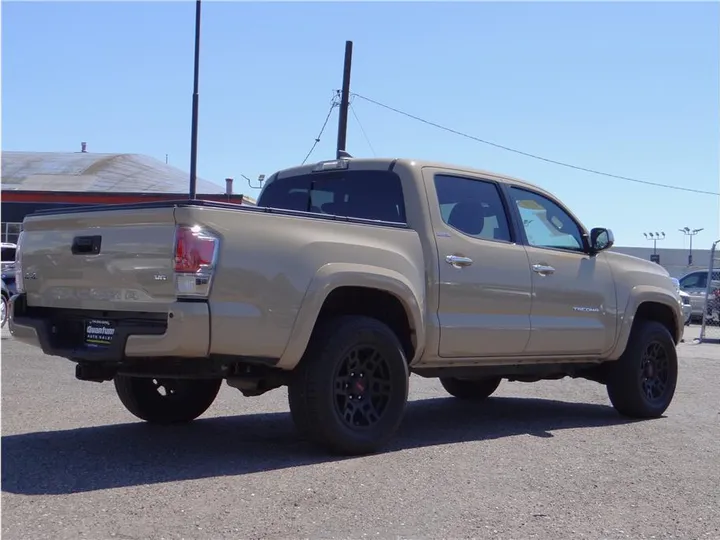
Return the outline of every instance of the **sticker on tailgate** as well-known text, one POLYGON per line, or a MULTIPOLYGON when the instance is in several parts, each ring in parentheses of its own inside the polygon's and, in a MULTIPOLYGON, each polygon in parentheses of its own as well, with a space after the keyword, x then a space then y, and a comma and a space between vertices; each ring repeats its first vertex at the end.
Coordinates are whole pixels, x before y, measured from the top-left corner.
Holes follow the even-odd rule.
POLYGON ((110 345, 114 336, 116 330, 113 323, 108 320, 87 320, 85 323, 85 341, 86 345, 94 347, 102 347, 110 345))

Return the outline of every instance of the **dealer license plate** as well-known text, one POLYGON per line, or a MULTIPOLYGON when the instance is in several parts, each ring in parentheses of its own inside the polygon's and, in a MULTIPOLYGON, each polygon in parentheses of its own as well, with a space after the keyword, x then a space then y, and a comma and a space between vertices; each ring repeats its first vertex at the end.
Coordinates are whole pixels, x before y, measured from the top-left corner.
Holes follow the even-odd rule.
POLYGON ((108 320, 102 320, 94 319, 92 320, 86 320, 84 325, 85 339, 84 338, 85 344, 89 347, 106 347, 111 344, 116 331, 114 323, 108 320))

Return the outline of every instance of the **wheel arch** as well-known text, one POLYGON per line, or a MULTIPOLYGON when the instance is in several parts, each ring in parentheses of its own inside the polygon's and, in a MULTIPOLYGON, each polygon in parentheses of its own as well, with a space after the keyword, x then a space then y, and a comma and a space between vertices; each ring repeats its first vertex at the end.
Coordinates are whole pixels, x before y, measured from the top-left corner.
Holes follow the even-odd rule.
POLYGON ((390 269, 366 265, 344 264, 329 264, 322 267, 312 279, 297 315, 289 341, 277 366, 283 369, 293 369, 299 362, 308 346, 313 332, 318 322, 328 317, 343 315, 362 315, 375 318, 387 324, 394 332, 402 344, 409 363, 413 363, 422 354, 425 341, 425 328, 422 283, 414 283, 406 277, 390 269))
POLYGON ((631 295, 621 321, 621 325, 618 340, 610 358, 614 360, 620 357, 627 346, 631 333, 638 321, 644 321, 648 320, 655 321, 663 325, 669 332, 675 344, 679 343, 683 334, 684 320, 679 302, 668 292, 659 288, 643 287, 642 290, 634 289, 635 294, 631 295))

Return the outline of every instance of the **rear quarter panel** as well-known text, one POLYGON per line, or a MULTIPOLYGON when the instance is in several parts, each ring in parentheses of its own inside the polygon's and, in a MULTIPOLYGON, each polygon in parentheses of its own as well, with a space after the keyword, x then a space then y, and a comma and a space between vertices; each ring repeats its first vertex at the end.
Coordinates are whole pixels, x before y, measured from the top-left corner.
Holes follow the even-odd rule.
POLYGON ((203 224, 221 238, 221 246, 209 301, 211 314, 211 353, 283 359, 280 367, 291 367, 302 355, 324 298, 338 286, 375 286, 393 293, 416 311, 415 318, 422 318, 424 282, 423 256, 417 232, 408 229, 260 212, 196 208, 178 208, 176 214, 178 223, 203 224))

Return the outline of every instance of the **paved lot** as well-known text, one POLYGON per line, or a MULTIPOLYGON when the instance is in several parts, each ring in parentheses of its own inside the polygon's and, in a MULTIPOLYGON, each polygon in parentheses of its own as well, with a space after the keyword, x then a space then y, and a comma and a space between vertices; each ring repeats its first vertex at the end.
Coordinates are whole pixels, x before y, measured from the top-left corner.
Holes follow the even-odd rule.
POLYGON ((111 385, 75 381, 71 363, 43 356, 11 339, 4 333, 2 344, 2 535, 4 539, 101 539, 448 538, 562 539, 567 538, 720 538, 720 346, 681 344, 681 378, 675 400, 664 419, 629 423, 610 409, 603 386, 584 381, 565 380, 530 384, 503 383, 496 396, 483 404, 467 406, 447 397, 437 381, 412 377, 411 403, 399 436, 388 452, 370 457, 330 460, 296 438, 287 410, 285 390, 250 399, 225 385, 212 409, 192 426, 156 429, 137 421, 121 407, 111 385))

